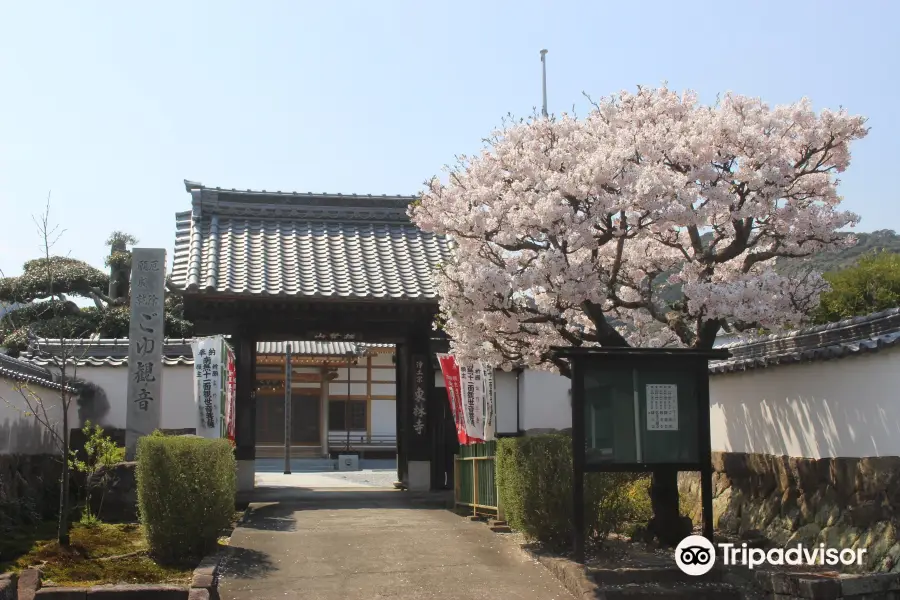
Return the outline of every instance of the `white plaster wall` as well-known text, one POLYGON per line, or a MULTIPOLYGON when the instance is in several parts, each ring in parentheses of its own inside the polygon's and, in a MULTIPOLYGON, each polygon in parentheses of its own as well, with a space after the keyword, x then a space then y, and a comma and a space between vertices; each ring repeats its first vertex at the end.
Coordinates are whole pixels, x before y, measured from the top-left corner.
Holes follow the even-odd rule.
MULTIPOLYGON (((22 389, 29 398, 33 407, 40 403, 46 408, 49 422, 54 425, 58 434, 62 431, 62 412, 60 392, 32 384, 22 388, 13 380, 0 378, 0 454, 55 454, 59 452, 54 442, 52 434, 32 416, 26 416, 25 412, 30 412, 27 402, 19 390, 22 389)), ((76 400, 72 397, 68 413, 70 428, 78 427, 78 409, 76 400)))
MULTIPOLYGON (((199 412, 194 398, 193 383, 193 369, 189 366, 165 366, 163 372, 163 380, 161 428, 171 429, 196 428, 198 424, 199 412)), ((127 383, 128 371, 127 367, 94 367, 82 366, 77 369, 77 377, 95 384, 104 390, 109 406, 109 411, 99 420, 99 424, 107 427, 124 428, 126 423, 127 383)))
POLYGON ((396 402, 392 400, 371 400, 371 427, 373 435, 396 435, 396 402))
POLYGON ((536 429, 563 429, 571 427, 571 405, 569 396, 570 382, 568 378, 545 371, 525 370, 519 375, 520 409, 520 425, 523 430, 536 429))
POLYGON ((710 388, 712 450, 763 453, 813 458, 836 457, 900 456, 900 349, 888 349, 875 354, 796 365, 777 366, 739 373, 710 375, 710 388))
POLYGON ((372 356, 372 365, 393 366, 394 364, 393 360, 394 354, 393 352, 386 352, 384 353, 379 353, 372 356))
POLYGON ((496 419, 496 433, 501 434, 514 434, 518 432, 518 391, 517 372, 495 371, 496 419))
MULTIPOLYGON (((568 378, 542 371, 525 370, 518 374, 499 370, 494 373, 497 398, 497 413, 498 433, 516 433, 521 425, 522 430, 535 429, 563 429, 571 427, 571 406, 569 398, 570 383, 568 378), (518 414, 516 408, 517 401, 519 403, 518 414)), ((435 378, 435 387, 444 388, 446 383, 439 372, 435 378)))

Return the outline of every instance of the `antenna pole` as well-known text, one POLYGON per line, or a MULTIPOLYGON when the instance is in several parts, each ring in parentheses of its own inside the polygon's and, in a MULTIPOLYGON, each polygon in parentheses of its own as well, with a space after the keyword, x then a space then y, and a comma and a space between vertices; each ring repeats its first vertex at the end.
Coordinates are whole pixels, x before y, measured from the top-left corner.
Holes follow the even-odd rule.
POLYGON ((543 49, 540 51, 542 66, 542 114, 545 118, 548 117, 547 104, 547 96, 546 73, 546 55, 549 50, 543 49))

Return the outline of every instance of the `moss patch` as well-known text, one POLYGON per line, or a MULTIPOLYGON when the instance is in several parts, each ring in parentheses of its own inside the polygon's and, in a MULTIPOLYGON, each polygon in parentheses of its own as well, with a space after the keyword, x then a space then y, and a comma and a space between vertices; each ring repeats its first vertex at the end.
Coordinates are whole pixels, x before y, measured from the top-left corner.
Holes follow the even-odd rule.
POLYGON ((88 586, 112 583, 155 583, 188 584, 195 564, 170 566, 159 565, 146 554, 148 549, 141 527, 135 524, 101 524, 91 527, 75 524, 72 529, 70 546, 61 548, 55 540, 55 527, 51 524, 42 524, 31 534, 20 532, 16 541, 4 540, 0 549, 4 562, 0 567, 0 571, 9 570, 16 571, 38 565, 42 570, 44 579, 63 586, 88 586))

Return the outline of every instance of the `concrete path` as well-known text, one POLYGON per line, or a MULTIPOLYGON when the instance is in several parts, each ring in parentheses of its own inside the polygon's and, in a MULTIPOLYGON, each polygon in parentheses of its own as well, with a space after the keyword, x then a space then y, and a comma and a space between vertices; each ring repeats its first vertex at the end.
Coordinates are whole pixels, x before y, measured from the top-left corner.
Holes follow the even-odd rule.
POLYGON ((286 475, 281 472, 261 472, 257 470, 255 477, 255 483, 257 487, 288 487, 312 489, 343 488, 372 488, 393 489, 393 483, 397 478, 396 469, 365 469, 358 471, 343 471, 296 472, 286 475))
POLYGON ((232 533, 232 546, 220 584, 221 600, 303 599, 308 600, 419 599, 482 600, 490 598, 543 600, 572 598, 556 579, 540 565, 529 560, 516 546, 480 523, 472 523, 435 504, 434 495, 416 495, 401 491, 345 488, 326 490, 283 489, 281 502, 252 504, 249 518, 232 533))

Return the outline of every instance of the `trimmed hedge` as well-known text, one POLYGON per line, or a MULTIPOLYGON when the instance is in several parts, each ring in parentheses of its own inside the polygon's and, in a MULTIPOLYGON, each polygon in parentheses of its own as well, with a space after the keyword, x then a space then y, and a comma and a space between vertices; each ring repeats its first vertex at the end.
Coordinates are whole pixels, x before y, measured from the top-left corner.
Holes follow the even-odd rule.
POLYGON ((136 477, 140 520, 144 528, 151 554, 162 563, 179 563, 203 557, 216 547, 218 538, 233 518, 236 489, 236 465, 232 447, 227 440, 182 436, 144 436, 138 442, 136 477))
MULTIPOLYGON (((562 432, 512 438, 504 438, 498 441, 496 459, 499 494, 508 521, 511 527, 542 543, 552 546, 563 546, 571 543, 573 527, 572 494, 572 467, 571 436, 562 432)), ((586 539, 592 542, 602 542, 612 532, 630 522, 649 519, 649 499, 646 495, 648 476, 629 473, 586 473, 584 486, 586 539)))

